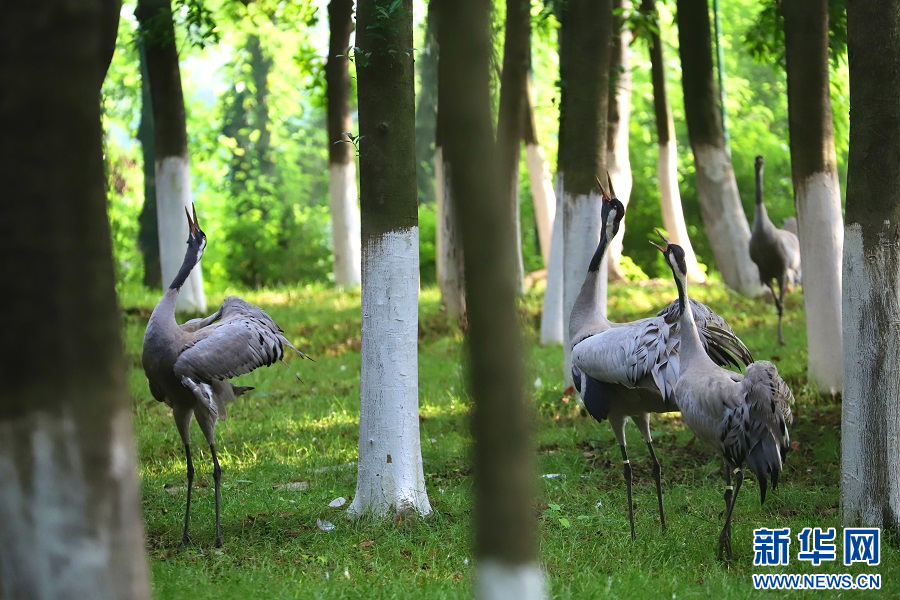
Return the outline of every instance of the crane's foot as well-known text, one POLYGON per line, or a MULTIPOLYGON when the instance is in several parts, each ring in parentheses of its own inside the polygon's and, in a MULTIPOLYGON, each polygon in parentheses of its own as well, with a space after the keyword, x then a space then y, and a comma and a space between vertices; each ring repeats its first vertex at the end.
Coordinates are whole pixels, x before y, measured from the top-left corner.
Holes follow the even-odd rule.
POLYGON ((184 547, 189 546, 192 540, 190 536, 191 535, 189 535, 185 533, 183 536, 181 544, 183 548, 184 547))
POLYGON ((730 531, 725 531, 723 530, 720 535, 717 555, 717 559, 727 565, 733 561, 733 558, 731 546, 731 538, 730 531))
POLYGON ((217 548, 221 548, 223 545, 223 539, 221 536, 217 536, 215 543, 215 547, 217 548))

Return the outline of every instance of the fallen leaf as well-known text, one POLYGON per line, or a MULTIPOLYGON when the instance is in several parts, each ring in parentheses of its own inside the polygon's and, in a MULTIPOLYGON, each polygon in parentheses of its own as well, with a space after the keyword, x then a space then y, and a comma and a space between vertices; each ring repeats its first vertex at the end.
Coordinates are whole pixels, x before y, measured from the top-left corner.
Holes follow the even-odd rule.
POLYGON ((364 541, 359 544, 360 548, 365 548, 370 547, 374 545, 374 540, 368 540, 364 541))
POLYGON ((323 531, 327 532, 331 531, 335 529, 335 525, 327 520, 317 519, 316 523, 318 528, 323 531))
POLYGON ((346 499, 343 497, 337 497, 329 503, 329 507, 336 508, 343 506, 346 502, 346 499))

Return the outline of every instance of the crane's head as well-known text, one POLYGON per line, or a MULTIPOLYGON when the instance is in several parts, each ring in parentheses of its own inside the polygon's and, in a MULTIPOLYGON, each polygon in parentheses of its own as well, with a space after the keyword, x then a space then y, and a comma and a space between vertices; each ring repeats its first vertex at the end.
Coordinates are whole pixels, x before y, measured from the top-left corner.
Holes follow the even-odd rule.
POLYGON ((198 263, 205 249, 207 242, 206 234, 200 228, 197 217, 196 209, 192 202, 193 217, 185 206, 185 211, 189 227, 189 236, 187 242, 189 250, 197 253, 196 259, 198 263))
POLYGON ((662 246, 650 241, 651 244, 662 252, 665 259, 676 277, 681 280, 686 279, 687 273, 687 269, 684 250, 678 245, 671 242, 656 228, 654 229, 666 245, 662 246))
POLYGON ((606 234, 607 239, 610 240, 617 234, 621 222, 625 215, 625 206, 616 198, 612 183, 611 178, 608 173, 609 192, 606 191, 598 177, 596 180, 601 191, 602 204, 601 209, 601 226, 606 234))
POLYGON ((755 161, 755 168, 757 172, 761 171, 764 166, 764 158, 761 156, 756 156, 755 161))

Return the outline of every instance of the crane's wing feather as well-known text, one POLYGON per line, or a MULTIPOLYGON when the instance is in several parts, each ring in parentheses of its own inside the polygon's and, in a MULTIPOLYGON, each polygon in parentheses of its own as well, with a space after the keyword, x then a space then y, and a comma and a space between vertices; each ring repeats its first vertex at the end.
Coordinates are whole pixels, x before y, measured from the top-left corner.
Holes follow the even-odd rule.
MULTIPOLYGON (((691 299, 690 303, 693 317, 706 353, 718 366, 733 366, 740 369, 744 368, 753 362, 751 353, 725 320, 706 305, 691 299)), ((680 315, 678 299, 659 311, 658 315, 677 328, 677 321, 680 315)))
POLYGON ((220 311, 220 319, 195 332, 190 342, 185 345, 174 367, 177 376, 206 382, 234 377, 250 372, 262 366, 267 366, 283 358, 285 345, 305 357, 303 353, 296 349, 285 337, 282 330, 266 312, 236 297, 225 298, 220 311))

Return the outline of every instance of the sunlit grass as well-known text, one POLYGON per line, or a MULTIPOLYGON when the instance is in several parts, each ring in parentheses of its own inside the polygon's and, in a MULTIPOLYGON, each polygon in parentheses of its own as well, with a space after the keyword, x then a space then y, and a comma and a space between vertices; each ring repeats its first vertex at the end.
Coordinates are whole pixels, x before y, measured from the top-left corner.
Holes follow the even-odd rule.
MULTIPOLYGON (((355 490, 358 437, 360 301, 358 291, 334 291, 322 285, 249 292, 228 289, 209 294, 210 307, 234 292, 266 308, 315 363, 294 358, 239 379, 256 390, 229 407, 228 419, 217 427, 217 446, 223 470, 222 518, 226 547, 214 550, 211 460, 199 429, 193 428, 196 475, 192 519, 193 545, 180 549, 185 489, 184 454, 169 410, 151 398, 139 366, 142 331, 157 296, 141 290, 122 289, 123 325, 138 447, 149 554, 156 598, 468 598, 472 567, 472 475, 468 413, 472 405, 464 388, 463 337, 454 323, 440 312, 438 292, 431 287, 421 291, 419 357, 421 440, 427 489, 434 513, 425 519, 397 525, 369 519, 347 521, 344 509, 327 506, 337 496, 351 500, 355 490), (337 528, 327 533, 316 528, 317 518, 333 522, 337 528)), ((541 558, 555 598, 623 597, 627 598, 694 597, 741 598, 754 596, 750 573, 882 573, 883 595, 899 595, 897 553, 883 545, 880 567, 844 567, 839 560, 816 568, 795 560, 796 538, 789 567, 763 569, 752 565, 752 529, 760 526, 839 527, 839 407, 806 386, 805 326, 799 292, 786 300, 785 347, 776 345, 774 307, 768 299, 743 299, 716 283, 691 287, 691 294, 726 316, 757 359, 773 360, 798 396, 792 438, 799 446, 789 455, 781 486, 760 507, 756 482, 748 479, 740 494, 734 527, 735 564, 727 570, 714 560, 723 502, 718 460, 687 431, 677 414, 653 418, 655 445, 662 464, 669 531, 661 533, 646 448, 632 426, 627 434, 634 469, 637 541, 630 541, 619 452, 608 426, 586 417, 575 400, 562 397, 562 348, 538 345, 541 293, 532 290, 520 302, 527 367, 525 386, 533 400, 538 475, 557 475, 538 479, 534 513, 539 516, 541 558)), ((652 314, 675 297, 671 282, 657 280, 648 284, 610 287, 610 316, 618 321, 652 314)))

